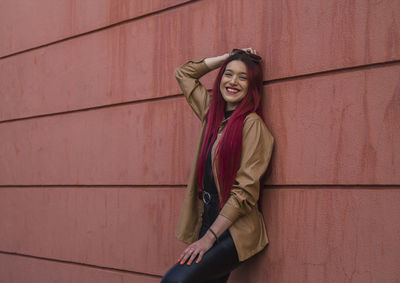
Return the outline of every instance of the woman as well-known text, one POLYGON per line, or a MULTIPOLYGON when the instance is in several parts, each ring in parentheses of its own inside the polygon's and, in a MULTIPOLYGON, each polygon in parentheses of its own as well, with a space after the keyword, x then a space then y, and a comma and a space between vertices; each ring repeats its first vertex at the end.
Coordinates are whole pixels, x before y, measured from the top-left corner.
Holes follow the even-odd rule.
POLYGON ((176 232, 178 239, 190 244, 179 256, 178 261, 166 274, 162 280, 163 283, 175 282, 227 282, 230 272, 238 265, 263 249, 268 243, 264 222, 258 207, 260 188, 260 179, 266 170, 270 159, 274 140, 261 118, 261 101, 263 94, 263 81, 261 59, 251 47, 246 49, 234 49, 232 53, 196 61, 190 61, 175 70, 175 76, 189 104, 203 124, 199 147, 188 185, 176 232), (221 66, 215 81, 211 96, 198 79, 208 72, 221 66))

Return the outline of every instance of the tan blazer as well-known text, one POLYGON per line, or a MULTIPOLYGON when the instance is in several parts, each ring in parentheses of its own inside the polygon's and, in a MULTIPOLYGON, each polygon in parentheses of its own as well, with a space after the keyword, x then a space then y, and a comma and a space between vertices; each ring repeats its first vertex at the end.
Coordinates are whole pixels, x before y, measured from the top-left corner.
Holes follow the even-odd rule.
MULTIPOLYGON (((228 199, 219 214, 229 219, 233 224, 229 229, 237 251, 240 261, 244 261, 264 248, 268 242, 267 234, 262 216, 258 208, 258 203, 260 187, 260 179, 267 169, 271 156, 274 140, 271 134, 260 117, 255 113, 251 113, 245 119, 243 127, 242 153, 240 167, 228 199)), ((196 166, 205 132, 205 118, 210 102, 210 96, 207 89, 197 80, 210 70, 203 60, 197 61, 190 61, 175 70, 175 76, 189 104, 202 123, 202 131, 186 192, 176 231, 176 237, 187 244, 197 241, 202 223, 203 203, 198 197, 198 191, 196 179, 196 166)), ((219 133, 214 146, 218 143, 227 121, 226 119, 220 124, 219 133)), ((215 181, 219 194, 220 190, 216 172, 213 167, 215 181)), ((214 164, 215 154, 212 150, 212 164, 214 164)))

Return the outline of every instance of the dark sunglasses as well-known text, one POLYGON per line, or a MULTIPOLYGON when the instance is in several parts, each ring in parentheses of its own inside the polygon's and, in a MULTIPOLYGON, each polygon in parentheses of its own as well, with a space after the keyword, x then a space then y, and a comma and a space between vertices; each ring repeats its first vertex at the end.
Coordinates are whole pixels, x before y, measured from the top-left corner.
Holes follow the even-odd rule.
POLYGON ((231 55, 239 54, 243 54, 249 56, 251 60, 257 63, 260 63, 262 60, 263 59, 259 56, 255 54, 245 51, 241 49, 233 49, 230 55, 233 56, 231 55))

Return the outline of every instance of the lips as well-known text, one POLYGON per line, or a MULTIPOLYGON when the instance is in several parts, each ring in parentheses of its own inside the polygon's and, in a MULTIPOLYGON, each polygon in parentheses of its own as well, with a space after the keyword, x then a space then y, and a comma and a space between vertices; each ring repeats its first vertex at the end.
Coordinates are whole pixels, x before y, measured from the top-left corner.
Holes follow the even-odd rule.
POLYGON ((241 90, 236 88, 230 87, 226 87, 226 91, 230 94, 236 94, 241 90))

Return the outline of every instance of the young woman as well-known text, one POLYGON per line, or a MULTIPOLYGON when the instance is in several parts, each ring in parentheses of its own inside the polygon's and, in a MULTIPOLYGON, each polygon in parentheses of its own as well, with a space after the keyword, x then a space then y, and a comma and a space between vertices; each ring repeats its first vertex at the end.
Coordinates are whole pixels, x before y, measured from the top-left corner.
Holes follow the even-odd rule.
POLYGON ((263 80, 261 59, 251 47, 244 49, 234 49, 232 53, 196 61, 190 61, 175 70, 175 75, 188 103, 203 124, 201 136, 196 158, 190 177, 175 236, 190 245, 181 253, 176 264, 166 273, 161 282, 165 283, 190 282, 227 282, 230 272, 241 263, 260 251, 267 245, 268 241, 263 219, 258 207, 258 202, 260 191, 260 179, 266 170, 271 156, 274 140, 262 119, 261 101, 263 94, 263 80), (211 96, 198 79, 208 72, 220 67, 211 96))

